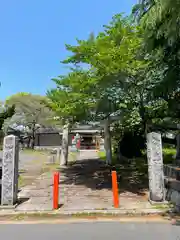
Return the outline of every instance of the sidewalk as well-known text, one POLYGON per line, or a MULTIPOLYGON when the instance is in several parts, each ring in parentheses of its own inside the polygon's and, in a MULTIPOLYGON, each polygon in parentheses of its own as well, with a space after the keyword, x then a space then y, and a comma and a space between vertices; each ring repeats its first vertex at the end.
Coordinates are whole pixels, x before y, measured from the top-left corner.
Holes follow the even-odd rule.
MULTIPOLYGON (((93 212, 115 213, 122 212, 141 212, 141 211, 153 213, 160 211, 152 207, 148 201, 146 194, 139 193, 135 191, 133 192, 123 189, 121 191, 121 179, 119 184, 120 188, 119 198, 120 200, 120 209, 113 209, 111 182, 111 173, 102 160, 99 160, 96 151, 85 151, 81 151, 77 161, 70 166, 60 169, 59 199, 60 207, 56 212, 63 213, 71 213, 82 212, 86 213, 93 212)), ((19 194, 19 198, 23 201, 15 210, 17 212, 42 211, 52 211, 52 206, 53 178, 52 174, 44 173, 31 184, 23 188, 19 194)))

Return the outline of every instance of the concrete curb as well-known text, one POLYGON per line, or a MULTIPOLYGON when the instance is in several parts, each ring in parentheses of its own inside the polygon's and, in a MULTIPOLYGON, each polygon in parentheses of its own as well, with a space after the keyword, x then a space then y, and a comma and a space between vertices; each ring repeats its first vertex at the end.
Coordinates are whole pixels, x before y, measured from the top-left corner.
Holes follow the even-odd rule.
POLYGON ((21 216, 32 216, 36 217, 47 216, 57 216, 61 217, 76 216, 94 216, 92 215, 99 216, 139 216, 158 215, 163 215, 168 213, 168 210, 163 209, 138 209, 140 210, 134 209, 125 209, 105 210, 88 209, 82 210, 83 209, 75 210, 66 210, 68 211, 62 210, 56 210, 48 211, 50 210, 34 211, 25 211, 13 210, 9 210, 3 209, 5 210, 0 210, 0 217, 21 216))
POLYGON ((158 209, 143 209, 139 210, 135 209, 123 209, 105 210, 84 210, 80 209, 82 210, 66 211, 62 211, 64 212, 58 211, 62 214, 67 215, 78 215, 88 214, 92 215, 90 214, 111 215, 142 215, 159 214, 163 214, 167 212, 167 208, 166 210, 158 209))
POLYGON ((28 219, 14 219, 16 220, 10 219, 9 220, 5 219, 0 221, 0 224, 58 224, 83 223, 87 223, 92 222, 90 223, 101 222, 110 222, 129 223, 161 223, 168 224, 170 223, 175 224, 176 222, 171 220, 171 219, 164 218, 160 216, 150 217, 146 216, 142 217, 121 217, 111 218, 101 217, 95 216, 97 217, 82 217, 74 218, 76 217, 62 218, 46 218, 38 219, 34 218, 28 219))

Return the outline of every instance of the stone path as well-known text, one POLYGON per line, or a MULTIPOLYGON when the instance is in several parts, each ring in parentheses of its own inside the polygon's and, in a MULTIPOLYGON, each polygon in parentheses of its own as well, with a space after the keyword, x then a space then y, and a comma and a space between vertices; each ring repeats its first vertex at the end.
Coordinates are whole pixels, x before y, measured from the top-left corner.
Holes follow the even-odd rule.
MULTIPOLYGON (((61 173, 61 177, 66 178, 63 180, 62 178, 60 183, 61 189, 60 202, 62 206, 60 210, 65 210, 100 209, 112 209, 113 207, 112 197, 111 174, 109 168, 105 166, 104 162, 98 159, 97 153, 94 151, 85 151, 81 153, 79 159, 72 167, 68 169, 64 169, 61 173)), ((124 209, 145 208, 151 208, 150 204, 147 202, 147 198, 141 195, 130 192, 121 192, 121 181, 120 184, 120 207, 124 209)))
POLYGON ((28 151, 21 151, 20 154, 20 164, 19 171, 20 175, 19 184, 20 189, 22 187, 30 184, 45 171, 46 163, 48 160, 48 152, 40 152, 36 151, 32 152, 30 150, 29 154, 28 151))
POLYGON ((21 211, 33 211, 40 210, 38 211, 45 210, 51 210, 52 208, 52 180, 51 176, 48 176, 47 173, 44 173, 32 183, 32 185, 24 186, 19 194, 20 202, 22 202, 16 209, 16 210, 21 211))
MULTIPOLYGON (((113 209, 112 201, 111 178, 111 174, 110 170, 106 167, 103 161, 99 160, 96 151, 86 150, 81 152, 76 162, 69 167, 60 169, 60 178, 59 191, 60 207, 59 211, 88 210, 97 209, 95 210, 113 209)), ((52 210, 52 183, 53 185, 52 178, 53 180, 52 173, 44 173, 30 185, 23 188, 19 195, 20 198, 26 200, 29 198, 29 200, 22 203, 17 207, 17 211, 52 210)), ((137 193, 133 193, 129 191, 125 191, 121 192, 121 180, 120 183, 120 209, 140 209, 151 208, 151 206, 148 202, 146 197, 141 195, 137 193)))

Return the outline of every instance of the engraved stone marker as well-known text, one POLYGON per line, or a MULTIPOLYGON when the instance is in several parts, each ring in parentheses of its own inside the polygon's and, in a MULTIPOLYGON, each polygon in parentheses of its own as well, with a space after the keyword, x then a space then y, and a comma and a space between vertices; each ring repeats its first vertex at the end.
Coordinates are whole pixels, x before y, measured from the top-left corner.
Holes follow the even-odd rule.
POLYGON ((161 134, 153 132, 147 134, 147 154, 148 164, 149 184, 149 193, 150 191, 149 197, 151 201, 160 202, 164 201, 164 183, 163 164, 162 149, 162 145, 161 134))
POLYGON ((17 202, 18 186, 18 172, 19 152, 19 146, 18 139, 17 137, 13 135, 9 135, 4 138, 3 147, 3 153, 2 172, 2 181, 1 200, 1 205, 13 205, 17 202))

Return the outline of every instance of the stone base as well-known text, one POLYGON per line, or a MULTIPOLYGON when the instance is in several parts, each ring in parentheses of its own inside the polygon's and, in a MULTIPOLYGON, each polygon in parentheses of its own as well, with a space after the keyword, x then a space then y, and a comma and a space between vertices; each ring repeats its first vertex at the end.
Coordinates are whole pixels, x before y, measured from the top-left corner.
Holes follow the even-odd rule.
POLYGON ((19 205, 17 203, 13 205, 0 205, 0 210, 3 210, 14 209, 19 205))
POLYGON ((158 201, 153 201, 149 199, 147 200, 149 201, 151 205, 166 205, 170 203, 167 201, 160 201, 162 202, 158 201))

